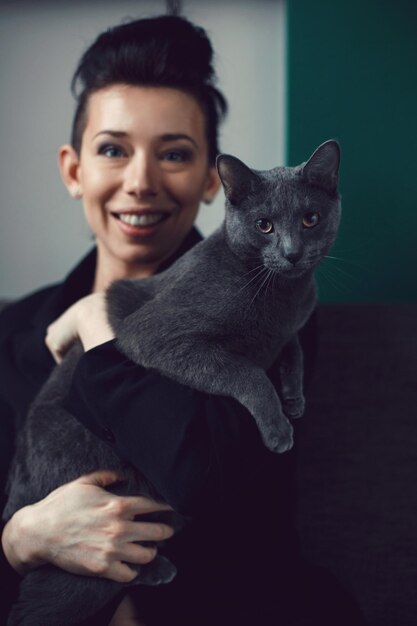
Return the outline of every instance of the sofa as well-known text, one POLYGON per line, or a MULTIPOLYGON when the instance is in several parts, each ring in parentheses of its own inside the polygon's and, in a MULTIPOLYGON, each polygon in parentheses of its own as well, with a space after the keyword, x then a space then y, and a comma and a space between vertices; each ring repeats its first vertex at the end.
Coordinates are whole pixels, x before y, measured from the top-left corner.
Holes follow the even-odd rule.
POLYGON ((298 528, 304 553, 313 562, 330 569, 357 601, 370 626, 415 626, 417 622, 417 304, 338 304, 320 304, 318 310, 319 346, 313 378, 307 393, 307 411, 298 426, 298 528))

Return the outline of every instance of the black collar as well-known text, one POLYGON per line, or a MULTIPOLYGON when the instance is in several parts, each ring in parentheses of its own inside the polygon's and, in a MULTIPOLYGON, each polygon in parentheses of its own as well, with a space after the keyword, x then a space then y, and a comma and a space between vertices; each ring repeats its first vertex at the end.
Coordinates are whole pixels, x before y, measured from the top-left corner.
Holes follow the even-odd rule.
MULTIPOLYGON (((90 293, 92 289, 95 274, 97 258, 97 249, 93 248, 67 276, 62 284, 57 286, 57 290, 45 303, 38 311, 33 320, 34 325, 42 324, 43 322, 50 323, 77 301, 90 293)), ((199 242, 202 241, 202 236, 194 226, 184 239, 176 251, 166 260, 161 265, 158 269, 158 273, 166 269, 186 252, 199 242)))

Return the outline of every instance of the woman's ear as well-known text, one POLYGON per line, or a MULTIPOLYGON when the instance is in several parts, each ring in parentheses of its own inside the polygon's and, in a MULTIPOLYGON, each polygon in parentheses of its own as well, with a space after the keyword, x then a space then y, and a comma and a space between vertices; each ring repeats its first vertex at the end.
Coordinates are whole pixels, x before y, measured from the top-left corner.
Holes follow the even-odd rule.
POLYGON ((213 201, 221 185, 221 182, 216 168, 217 167, 213 166, 209 168, 207 179, 206 182, 206 186, 203 195, 203 203, 209 204, 213 201))
POLYGON ((75 199, 80 199, 82 196, 82 188, 80 180, 80 166, 79 157, 73 146, 66 144, 60 148, 58 156, 58 161, 61 177, 70 195, 75 199))

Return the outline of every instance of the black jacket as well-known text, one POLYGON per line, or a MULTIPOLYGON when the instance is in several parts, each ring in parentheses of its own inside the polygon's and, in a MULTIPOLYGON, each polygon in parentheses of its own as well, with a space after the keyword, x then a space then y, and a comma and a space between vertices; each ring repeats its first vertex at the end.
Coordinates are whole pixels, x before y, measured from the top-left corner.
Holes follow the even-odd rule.
MULTIPOLYGON (((79 364, 66 405, 82 423, 115 448, 119 455, 132 463, 151 481, 166 500, 179 512, 193 517, 193 525, 167 542, 166 551, 180 571, 173 583, 162 588, 137 588, 139 611, 148 625, 163 623, 174 616, 180 624, 237 623, 256 618, 255 623, 276 624, 276 611, 283 615, 294 591, 298 557, 293 511, 294 452, 278 455, 271 453, 263 446, 253 419, 236 401, 195 391, 134 364, 117 351, 112 341, 85 353, 79 364)), ((2 492, 14 446, 14 435, 21 425, 29 405, 52 369, 54 362, 43 342, 47 326, 73 303, 91 291, 95 268, 95 251, 92 251, 67 278, 64 283, 44 289, 6 308, 0 315, 0 439, 2 492)), ((15 592, 18 578, 2 556, 2 568, 11 588, 2 596, 10 600, 15 592)), ((312 321, 303 334, 309 362, 315 335, 312 321)), ((194 229, 186 239, 177 256, 200 240, 194 229)))

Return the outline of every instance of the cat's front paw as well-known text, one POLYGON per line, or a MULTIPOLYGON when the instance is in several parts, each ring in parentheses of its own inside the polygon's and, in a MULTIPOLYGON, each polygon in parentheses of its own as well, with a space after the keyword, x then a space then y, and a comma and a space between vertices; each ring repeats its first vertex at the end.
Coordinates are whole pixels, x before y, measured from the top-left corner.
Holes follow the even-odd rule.
POLYGON ((168 584, 175 578, 177 571, 176 567, 165 557, 158 554, 153 561, 145 565, 140 566, 138 576, 129 585, 138 585, 140 584, 154 586, 162 584, 168 584))
POLYGON ((305 406, 305 400, 303 396, 298 396, 300 397, 290 398, 284 399, 282 402, 283 410, 286 416, 291 419, 295 419, 300 418, 304 414, 305 406))
POLYGON ((283 453, 289 450, 293 447, 293 429, 291 425, 286 418, 280 427, 279 430, 275 432, 266 439, 264 441, 265 445, 273 452, 278 453, 283 453))

